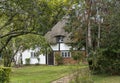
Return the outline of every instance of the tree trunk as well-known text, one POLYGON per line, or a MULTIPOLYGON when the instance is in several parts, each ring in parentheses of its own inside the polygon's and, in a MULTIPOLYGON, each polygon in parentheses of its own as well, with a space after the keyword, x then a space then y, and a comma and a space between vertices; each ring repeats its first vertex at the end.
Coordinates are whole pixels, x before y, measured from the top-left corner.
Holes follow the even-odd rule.
POLYGON ((86 5, 87 3, 88 8, 87 6, 87 35, 86 39, 87 37, 86 41, 87 39, 86 43, 87 51, 87 56, 89 56, 90 49, 92 48, 92 44, 91 31, 91 19, 90 21, 91 13, 91 4, 92 6, 91 0, 87 0, 86 5))
POLYGON ((101 34, 100 30, 102 30, 100 28, 101 26, 99 21, 98 28, 98 40, 97 45, 99 49, 100 45, 100 32, 101 34))

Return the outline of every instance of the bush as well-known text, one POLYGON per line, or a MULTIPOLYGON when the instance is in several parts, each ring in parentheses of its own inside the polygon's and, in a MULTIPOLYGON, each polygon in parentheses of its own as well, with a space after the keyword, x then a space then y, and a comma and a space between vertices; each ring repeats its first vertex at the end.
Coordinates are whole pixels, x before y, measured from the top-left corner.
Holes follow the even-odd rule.
POLYGON ((72 79, 70 83, 93 83, 93 82, 90 72, 88 68, 85 68, 81 69, 77 69, 77 71, 75 71, 74 75, 74 79, 72 79))
POLYGON ((25 61, 26 61, 26 65, 30 65, 30 58, 26 58, 25 61))
POLYGON ((84 54, 83 56, 82 52, 75 52, 72 57, 74 60, 78 61, 82 61, 84 58, 84 54))
POLYGON ((63 57, 58 54, 55 55, 56 64, 58 65, 62 65, 63 63, 63 57))
POLYGON ((11 68, 7 67, 0 67, 0 83, 9 83, 10 79, 11 68))
POLYGON ((96 51, 97 52, 91 55, 93 56, 90 56, 89 61, 91 63, 90 68, 93 72, 94 73, 98 73, 111 74, 111 75, 115 74, 120 75, 120 60, 119 62, 120 58, 120 55, 108 49, 100 49, 96 51))

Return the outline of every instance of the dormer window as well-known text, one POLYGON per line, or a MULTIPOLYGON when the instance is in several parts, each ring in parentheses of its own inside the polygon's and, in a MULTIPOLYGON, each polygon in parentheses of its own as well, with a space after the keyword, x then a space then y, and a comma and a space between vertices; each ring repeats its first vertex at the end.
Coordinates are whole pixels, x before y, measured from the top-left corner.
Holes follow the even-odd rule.
POLYGON ((56 42, 60 43, 64 41, 63 40, 64 36, 56 36, 56 42))

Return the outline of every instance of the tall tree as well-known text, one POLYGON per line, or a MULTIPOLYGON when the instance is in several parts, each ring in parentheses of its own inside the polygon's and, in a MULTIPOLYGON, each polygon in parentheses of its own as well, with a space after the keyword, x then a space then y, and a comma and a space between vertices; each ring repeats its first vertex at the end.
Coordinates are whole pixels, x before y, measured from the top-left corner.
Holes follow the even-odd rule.
POLYGON ((43 35, 58 21, 58 17, 62 17, 64 15, 64 11, 65 11, 63 7, 66 5, 67 7, 67 5, 66 1, 62 2, 60 2, 60 0, 42 0, 31 0, 33 1, 27 0, 4 0, 0 1, 0 21, 1 19, 0 28, 0 54, 3 50, 8 44, 11 40, 13 38, 18 36, 27 34, 29 33, 43 35))
MULTIPOLYGON (((68 0, 4 0, 0 1, 0 22, 1 20, 0 27, 0 54, 1 54, 6 57, 8 56, 9 58, 9 54, 10 52, 12 56, 16 54, 13 53, 17 53, 12 50, 13 46, 12 45, 16 42, 12 42, 13 37, 14 38, 16 38, 20 41, 19 42, 17 42, 19 46, 18 46, 17 46, 16 50, 17 52, 17 48, 18 50, 21 43, 26 43, 26 41, 22 41, 20 40, 24 40, 20 37, 20 38, 18 37, 24 35, 29 34, 35 34, 40 36, 40 37, 44 35, 47 31, 51 29, 51 28, 59 19, 60 18, 65 14, 65 10, 64 8, 68 6, 67 1, 68 0)), ((31 43, 27 42, 27 44, 25 45, 23 46, 29 45, 27 46, 31 46, 31 43)), ((37 41, 41 42, 44 40, 37 41)), ((25 36, 28 37, 29 39, 29 36, 25 36)), ((33 44, 35 43, 33 42, 32 42, 33 44)), ((34 36, 33 38, 35 38, 34 36)))

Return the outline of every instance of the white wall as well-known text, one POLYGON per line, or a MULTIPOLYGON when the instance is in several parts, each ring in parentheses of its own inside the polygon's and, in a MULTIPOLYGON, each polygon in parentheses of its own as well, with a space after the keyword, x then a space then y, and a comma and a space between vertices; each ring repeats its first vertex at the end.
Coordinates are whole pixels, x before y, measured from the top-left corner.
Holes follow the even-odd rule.
MULTIPOLYGON (((22 58, 23 64, 26 64, 26 58, 30 58, 30 64, 34 64, 38 63, 38 62, 37 58, 33 57, 35 58, 31 57, 31 52, 34 52, 38 50, 39 49, 33 50, 29 49, 31 50, 26 50, 23 52, 22 53, 22 58)), ((60 43, 60 50, 70 50, 71 48, 72 47, 64 43, 60 43)), ((46 64, 46 56, 42 54, 40 55, 39 56, 40 59, 39 64, 46 64)), ((59 49, 59 44, 55 44, 57 45, 51 45, 51 47, 53 50, 54 51, 58 51, 59 49)), ((18 63, 19 63, 20 57, 20 53, 19 53, 14 57, 17 62, 18 63)))
MULTIPOLYGON (((71 48, 72 47, 64 43, 60 43, 60 50, 70 50, 71 48)), ((59 44, 55 44, 57 45, 51 45, 51 47, 54 51, 58 51, 59 49, 59 44)))
MULTIPOLYGON (((36 57, 32 58, 31 56, 31 52, 35 52, 35 50, 24 50, 26 51, 22 52, 22 58, 23 64, 26 64, 26 58, 30 58, 30 64, 34 64, 38 63, 38 61, 36 57)), ((39 60, 40 58, 39 64, 46 64, 46 56, 42 54, 40 55, 39 56, 39 60)), ((17 65, 19 63, 20 57, 20 53, 19 53, 13 58, 15 58, 17 65)))
MULTIPOLYGON (((46 64, 46 56, 42 54, 40 55, 39 56, 39 60, 40 58, 39 64, 46 64)), ((30 64, 34 64, 38 63, 38 62, 37 58, 30 58, 30 64)))

